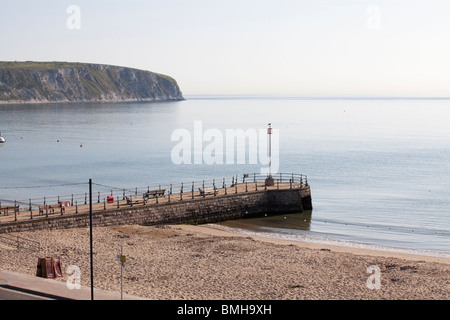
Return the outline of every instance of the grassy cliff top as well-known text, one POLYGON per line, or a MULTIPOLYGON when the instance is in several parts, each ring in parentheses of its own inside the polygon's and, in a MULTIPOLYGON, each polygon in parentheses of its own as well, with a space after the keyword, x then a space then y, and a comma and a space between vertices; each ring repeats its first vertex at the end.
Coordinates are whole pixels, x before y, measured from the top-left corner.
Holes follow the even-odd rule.
POLYGON ((54 70, 66 68, 88 68, 93 65, 103 65, 113 67, 117 67, 138 70, 152 73, 162 77, 174 83, 176 83, 175 79, 169 76, 162 74, 140 69, 118 66, 103 64, 88 63, 70 62, 55 62, 57 61, 49 62, 44 62, 26 61, 22 62, 14 61, 0 61, 0 70, 10 70, 29 69, 44 70, 54 70))
POLYGON ((0 70, 9 69, 48 69, 50 70, 62 68, 66 68, 81 67, 89 65, 90 64, 84 63, 62 62, 41 62, 27 61, 23 62, 11 61, 0 61, 0 70))

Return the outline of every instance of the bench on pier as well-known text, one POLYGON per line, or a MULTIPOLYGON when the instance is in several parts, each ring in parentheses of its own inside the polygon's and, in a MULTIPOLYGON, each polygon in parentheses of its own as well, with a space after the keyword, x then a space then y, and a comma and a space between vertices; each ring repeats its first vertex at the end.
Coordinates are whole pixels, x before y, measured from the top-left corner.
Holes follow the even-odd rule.
POLYGON ((4 207, 0 208, 0 214, 3 213, 5 215, 9 215, 9 212, 14 212, 12 213, 19 212, 19 206, 6 206, 8 207, 4 207))
POLYGON ((160 197, 164 196, 165 192, 166 189, 159 189, 157 190, 151 190, 143 194, 143 197, 148 199, 148 198, 152 197, 152 198, 156 197, 160 197))
POLYGON ((128 197, 124 198, 126 199, 127 205, 139 204, 143 201, 142 200, 136 199, 136 200, 132 198, 128 197))
POLYGON ((65 211, 65 206, 64 207, 62 203, 51 205, 49 205, 39 206, 39 214, 42 215, 44 214, 44 210, 46 214, 53 214, 55 213, 55 209, 59 209, 59 212, 64 213, 65 211))
POLYGON ((206 188, 199 188, 200 194, 200 196, 212 195, 210 194, 216 195, 217 193, 217 188, 213 187, 208 187, 206 188))

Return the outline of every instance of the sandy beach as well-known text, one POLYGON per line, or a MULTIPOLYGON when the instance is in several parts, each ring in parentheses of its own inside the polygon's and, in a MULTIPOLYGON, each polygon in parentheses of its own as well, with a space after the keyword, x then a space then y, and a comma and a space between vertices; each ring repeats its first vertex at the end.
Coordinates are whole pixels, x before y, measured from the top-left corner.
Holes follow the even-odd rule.
MULTIPOLYGON (((124 271, 124 292, 131 295, 162 300, 182 299, 247 300, 347 299, 450 300, 450 259, 385 252, 271 239, 238 234, 208 226, 179 225, 151 227, 132 225, 93 228, 94 264, 94 286, 99 289, 120 292, 120 264, 116 259, 122 247, 127 260, 124 271), (375 266, 379 273, 368 273, 368 267, 375 266), (380 280, 378 290, 376 278, 380 280)), ((65 272, 70 264, 81 268, 81 285, 90 287, 89 228, 76 229, 27 232, 12 234, 40 242, 40 252, 20 250, 0 244, 0 270, 10 270, 21 273, 35 275, 38 257, 60 257, 64 276, 54 281, 66 281, 70 275, 65 272)))

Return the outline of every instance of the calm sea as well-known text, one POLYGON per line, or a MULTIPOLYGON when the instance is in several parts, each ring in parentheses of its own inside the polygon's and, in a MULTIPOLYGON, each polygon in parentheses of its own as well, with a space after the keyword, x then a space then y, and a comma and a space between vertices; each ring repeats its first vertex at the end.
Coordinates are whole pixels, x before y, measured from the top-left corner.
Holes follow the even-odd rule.
MULTIPOLYGON (((0 105, 0 130, 7 142, 0 146, 1 171, 0 178, 0 201, 24 199, 87 192, 87 185, 70 185, 89 181, 119 188, 129 188, 206 179, 230 177, 236 174, 259 172, 263 164, 238 163, 220 164, 175 164, 171 152, 178 142, 170 139, 175 130, 181 129, 195 137, 195 125, 201 123, 202 133, 207 131, 225 134, 227 130, 266 130, 268 122, 279 131, 279 172, 305 173, 312 188, 313 211, 304 213, 235 221, 219 224, 223 228, 234 228, 242 232, 289 239, 446 256, 450 256, 450 100, 392 99, 304 99, 284 97, 239 97, 193 96, 182 102, 157 103, 0 105)), ((203 141, 203 148, 211 142, 203 141)))

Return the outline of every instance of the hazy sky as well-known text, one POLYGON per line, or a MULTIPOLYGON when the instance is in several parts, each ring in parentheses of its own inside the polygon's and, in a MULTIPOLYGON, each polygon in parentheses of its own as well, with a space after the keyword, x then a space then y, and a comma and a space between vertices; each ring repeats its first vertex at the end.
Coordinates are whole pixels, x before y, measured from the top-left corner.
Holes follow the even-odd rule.
POLYGON ((132 0, 12 1, 0 0, 0 60, 69 61, 113 64, 149 70, 170 75, 177 80, 184 94, 285 94, 301 96, 336 95, 409 96, 450 96, 450 1, 446 0, 205 0, 132 0), (67 10, 72 5, 78 6, 79 13, 67 10))

